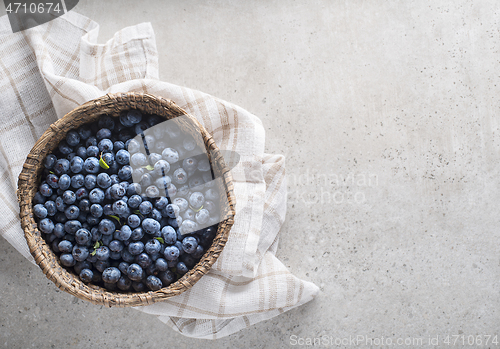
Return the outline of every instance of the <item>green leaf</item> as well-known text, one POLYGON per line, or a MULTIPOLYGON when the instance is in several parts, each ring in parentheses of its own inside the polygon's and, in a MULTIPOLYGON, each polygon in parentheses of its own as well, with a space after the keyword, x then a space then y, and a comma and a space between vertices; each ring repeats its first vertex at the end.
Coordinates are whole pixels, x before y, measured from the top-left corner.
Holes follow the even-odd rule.
POLYGON ((159 237, 155 237, 155 239, 157 239, 160 243, 164 244, 165 243, 163 238, 159 237))
POLYGON ((50 174, 56 174, 52 171, 49 171, 50 174))
POLYGON ((97 250, 95 250, 91 252, 90 255, 93 256, 96 254, 97 250))
POLYGON ((100 247, 100 242, 98 241, 96 241, 94 245, 94 249, 96 249, 100 247))
POLYGON ((108 217, 110 217, 114 219, 120 223, 120 218, 118 216, 112 215, 108 215, 108 217))
POLYGON ((141 167, 144 168, 150 171, 154 170, 154 167, 152 165, 149 165, 141 167))
POLYGON ((132 212, 137 215, 141 215, 141 212, 138 210, 133 210, 132 212))
POLYGON ((109 169, 109 165, 106 163, 102 157, 102 154, 99 160, 99 164, 101 168, 102 167, 104 169, 109 169))

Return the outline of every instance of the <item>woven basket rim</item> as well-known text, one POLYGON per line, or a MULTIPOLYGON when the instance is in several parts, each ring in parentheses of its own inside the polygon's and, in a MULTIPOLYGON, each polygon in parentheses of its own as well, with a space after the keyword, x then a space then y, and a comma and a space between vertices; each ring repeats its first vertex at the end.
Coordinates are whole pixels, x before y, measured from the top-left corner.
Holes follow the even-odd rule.
POLYGON ((180 294, 190 288, 204 275, 208 272, 219 256, 227 241, 230 230, 234 222, 235 210, 234 190, 231 173, 212 137, 196 119, 169 99, 145 93, 127 92, 129 93, 110 93, 80 105, 52 124, 37 141, 28 155, 18 179, 17 195, 20 208, 21 225, 31 253, 44 274, 61 289, 81 299, 107 306, 125 307, 147 305, 162 301, 180 294), (53 150, 68 131, 103 115, 115 116, 124 110, 137 109, 149 114, 156 114, 168 120, 183 115, 192 123, 191 127, 200 131, 213 168, 221 176, 229 206, 222 216, 217 233, 211 246, 197 264, 177 281, 157 291, 126 293, 112 292, 98 286, 83 283, 78 277, 62 267, 58 262, 58 258, 42 237, 33 214, 32 203, 45 157, 53 150))

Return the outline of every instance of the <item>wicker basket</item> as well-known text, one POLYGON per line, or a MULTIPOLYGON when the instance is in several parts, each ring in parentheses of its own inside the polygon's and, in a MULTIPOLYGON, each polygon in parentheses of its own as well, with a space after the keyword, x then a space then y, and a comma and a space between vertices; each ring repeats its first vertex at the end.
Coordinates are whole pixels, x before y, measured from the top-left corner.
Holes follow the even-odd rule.
POLYGON ((88 102, 78 107, 51 125, 36 143, 30 152, 19 176, 17 194, 20 207, 21 224, 31 253, 44 274, 61 289, 81 299, 97 304, 120 307, 149 305, 180 294, 194 285, 203 275, 207 273, 220 254, 228 238, 229 232, 234 221, 234 207, 235 203, 231 173, 211 136, 198 121, 171 101, 148 94, 134 93, 121 93, 107 95, 88 102), (197 264, 177 281, 157 291, 138 293, 125 293, 111 292, 99 286, 84 283, 76 276, 61 266, 58 259, 42 237, 34 218, 32 201, 39 185, 44 159, 65 137, 67 132, 89 122, 96 121, 100 116, 106 114, 116 118, 123 110, 138 109, 145 113, 157 115, 166 119, 171 119, 181 115, 186 115, 181 125, 184 131, 193 134, 200 131, 216 177, 221 177, 222 188, 218 188, 221 193, 226 192, 229 205, 223 209, 217 233, 211 246, 197 264))

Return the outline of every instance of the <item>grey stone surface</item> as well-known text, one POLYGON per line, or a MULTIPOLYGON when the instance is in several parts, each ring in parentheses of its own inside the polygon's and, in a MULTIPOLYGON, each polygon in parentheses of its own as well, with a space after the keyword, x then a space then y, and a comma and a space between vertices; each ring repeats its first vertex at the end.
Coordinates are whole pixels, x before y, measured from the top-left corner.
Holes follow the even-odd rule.
POLYGON ((445 336, 459 335, 455 348, 474 336, 471 347, 480 347, 477 338, 500 335, 500 305, 499 162, 500 152, 499 9, 496 1, 252 1, 80 1, 75 10, 101 24, 100 40, 104 42, 122 27, 148 21, 154 26, 160 58, 160 79, 200 90, 240 105, 261 118, 267 132, 267 152, 286 154, 289 185, 288 211, 277 254, 293 273, 320 286, 322 292, 313 302, 216 342, 196 340, 180 336, 153 317, 130 309, 108 309, 85 303, 57 290, 38 269, 23 259, 5 240, 0 240, 0 348, 162 348, 166 347, 241 348, 287 347, 320 337, 323 347, 388 347, 389 338, 396 347, 446 347, 445 336), (335 339, 344 341, 348 345, 335 346, 335 339), (350 336, 361 340, 355 344, 347 341, 350 336))

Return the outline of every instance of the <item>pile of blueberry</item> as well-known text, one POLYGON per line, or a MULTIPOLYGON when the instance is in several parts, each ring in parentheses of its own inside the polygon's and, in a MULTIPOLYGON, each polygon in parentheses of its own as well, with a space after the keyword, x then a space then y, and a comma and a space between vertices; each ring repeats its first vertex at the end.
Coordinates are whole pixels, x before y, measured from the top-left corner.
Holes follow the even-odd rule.
POLYGON ((156 115, 145 115, 136 109, 120 113, 120 117, 102 116, 96 122, 84 125, 67 133, 66 137, 51 154, 46 157, 39 187, 33 201, 33 210, 39 229, 51 249, 58 255, 61 265, 78 275, 83 282, 103 286, 110 291, 139 292, 161 289, 174 282, 194 266, 211 245, 217 231, 219 220, 219 193, 214 181, 214 175, 206 153, 199 146, 194 137, 183 132, 173 120, 166 121, 156 115))

